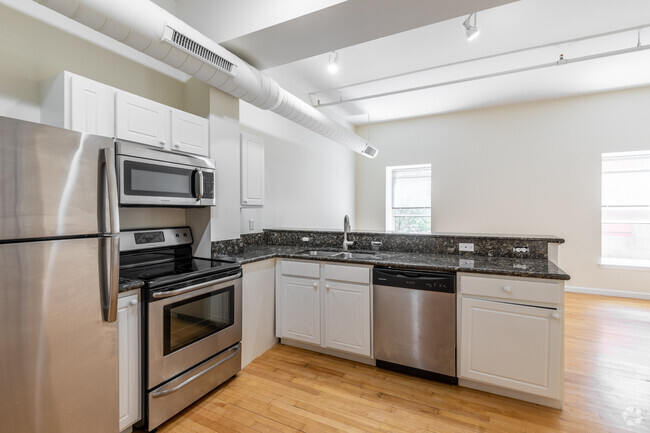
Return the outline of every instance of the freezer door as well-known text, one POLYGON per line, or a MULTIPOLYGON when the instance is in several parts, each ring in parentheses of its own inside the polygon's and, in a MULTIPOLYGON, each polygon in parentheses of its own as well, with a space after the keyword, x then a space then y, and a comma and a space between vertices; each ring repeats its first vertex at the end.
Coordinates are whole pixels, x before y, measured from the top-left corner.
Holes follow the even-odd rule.
MULTIPOLYGON (((91 235, 110 231, 109 222, 107 169, 103 148, 114 148, 113 139, 7 118, 0 116, 0 242, 14 239, 41 238, 64 236, 91 235)), ((113 168, 115 161, 108 161, 113 168)))
POLYGON ((101 238, 76 239, 0 245, 0 430, 15 433, 68 433, 77 432, 118 433, 118 398, 117 333, 116 322, 104 322, 102 312, 102 266, 100 262, 106 240, 101 238))

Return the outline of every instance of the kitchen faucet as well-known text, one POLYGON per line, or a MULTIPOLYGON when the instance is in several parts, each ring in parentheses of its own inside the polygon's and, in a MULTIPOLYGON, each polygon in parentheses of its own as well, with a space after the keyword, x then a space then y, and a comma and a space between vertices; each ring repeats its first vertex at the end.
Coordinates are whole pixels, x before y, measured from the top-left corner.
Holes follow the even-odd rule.
POLYGON ((348 241, 348 234, 351 229, 350 227, 349 216, 345 214, 344 221, 344 230, 343 247, 343 251, 348 251, 348 247, 354 244, 355 241, 353 240, 348 241))

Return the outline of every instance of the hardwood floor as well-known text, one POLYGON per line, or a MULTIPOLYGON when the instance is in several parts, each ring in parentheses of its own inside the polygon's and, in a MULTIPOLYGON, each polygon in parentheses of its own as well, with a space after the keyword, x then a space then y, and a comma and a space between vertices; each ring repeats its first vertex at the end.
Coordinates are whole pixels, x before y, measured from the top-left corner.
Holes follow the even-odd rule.
POLYGON ((277 345, 250 364, 235 377, 162 426, 159 433, 268 432, 500 432, 550 433, 555 432, 650 432, 650 301, 633 300, 568 293, 566 299, 565 410, 553 409, 468 389, 415 378, 287 346, 277 345))

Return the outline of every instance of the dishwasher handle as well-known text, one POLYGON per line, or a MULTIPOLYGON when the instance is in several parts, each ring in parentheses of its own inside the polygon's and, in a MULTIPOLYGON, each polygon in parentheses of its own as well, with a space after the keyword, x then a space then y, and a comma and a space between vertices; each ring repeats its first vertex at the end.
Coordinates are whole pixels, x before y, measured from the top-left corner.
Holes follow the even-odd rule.
POLYGON ((408 269, 380 268, 375 268, 373 272, 373 284, 377 285, 406 288, 420 290, 450 293, 455 293, 456 289, 456 274, 452 272, 439 272, 423 271, 408 269))

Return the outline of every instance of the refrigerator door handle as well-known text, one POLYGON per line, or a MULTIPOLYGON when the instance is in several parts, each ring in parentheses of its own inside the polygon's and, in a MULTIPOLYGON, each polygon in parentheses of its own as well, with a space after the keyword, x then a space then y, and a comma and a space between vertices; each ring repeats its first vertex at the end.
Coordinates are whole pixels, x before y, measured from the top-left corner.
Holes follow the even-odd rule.
POLYGON ((104 148, 103 151, 104 166, 106 171, 107 181, 108 210, 109 216, 109 230, 110 234, 119 234, 119 212, 117 178, 116 171, 114 150, 111 148, 104 148))
POLYGON ((119 235, 113 235, 101 238, 104 243, 103 252, 104 259, 103 264, 104 269, 102 270, 103 280, 103 287, 104 293, 102 293, 103 307, 103 320, 107 322, 115 322, 117 317, 117 306, 119 286, 119 235))
MULTIPOLYGON (((104 281, 104 289, 103 300, 104 304, 103 313, 103 319, 108 322, 115 322, 117 315, 117 306, 119 283, 119 216, 117 182, 114 150, 111 148, 104 148, 101 155, 103 166, 106 172, 107 186, 108 222, 108 236, 103 239, 107 244, 104 249, 103 271, 104 281)), ((105 204, 101 207, 106 208, 105 204)))

